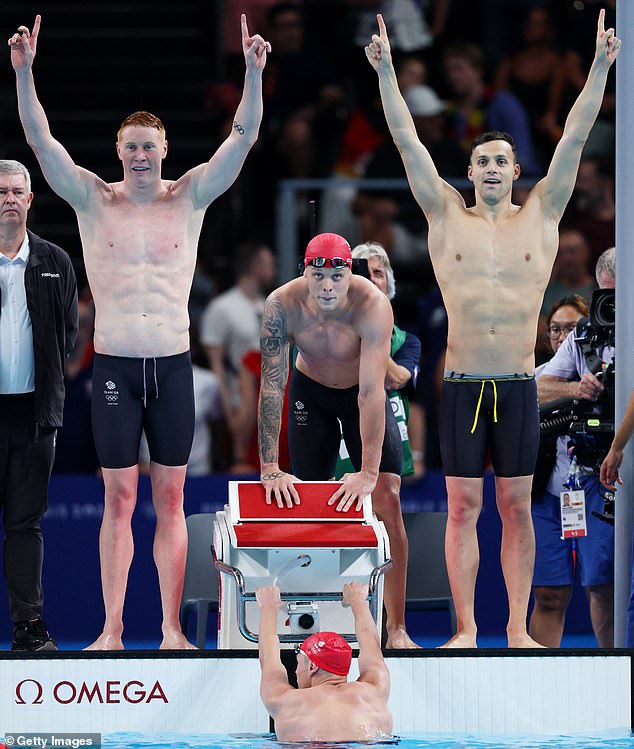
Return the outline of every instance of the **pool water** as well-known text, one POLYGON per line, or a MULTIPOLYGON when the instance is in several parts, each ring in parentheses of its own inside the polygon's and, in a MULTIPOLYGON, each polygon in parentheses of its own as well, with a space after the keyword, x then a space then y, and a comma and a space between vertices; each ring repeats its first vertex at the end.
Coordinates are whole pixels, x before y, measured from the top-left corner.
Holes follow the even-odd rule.
MULTIPOLYGON (((453 735, 441 734, 407 734, 389 741, 370 744, 377 747, 398 745, 400 749, 634 749, 634 736, 628 732, 612 731, 596 736, 540 736, 536 735, 502 736, 453 735)), ((196 734, 160 734, 146 735, 130 732, 104 735, 102 739, 104 749, 275 749, 279 747, 296 747, 300 746, 344 749, 371 746, 366 743, 338 743, 308 742, 304 744, 292 744, 276 742, 274 734, 230 734, 226 735, 196 734)))

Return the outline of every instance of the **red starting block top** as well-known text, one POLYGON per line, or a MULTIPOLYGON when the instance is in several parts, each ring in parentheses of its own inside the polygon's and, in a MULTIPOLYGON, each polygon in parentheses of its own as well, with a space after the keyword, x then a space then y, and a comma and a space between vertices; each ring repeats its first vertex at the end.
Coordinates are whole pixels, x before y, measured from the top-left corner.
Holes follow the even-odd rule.
POLYGON ((301 503, 290 508, 286 507, 279 508, 274 501, 268 505, 265 500, 265 490, 260 482, 229 482, 229 497, 230 515, 232 524, 271 521, 284 524, 281 533, 285 533, 286 525, 313 520, 319 523, 356 524, 372 522, 371 500, 369 496, 364 499, 362 510, 356 510, 356 504, 346 512, 336 512, 336 504, 328 505, 328 500, 342 484, 338 482, 299 482, 294 485, 299 494, 301 503))
POLYGON ((272 522, 250 522, 232 526, 237 548, 283 548, 287 547, 312 548, 347 547, 352 548, 375 548, 379 545, 376 532, 373 526, 350 522, 337 523, 329 522, 288 522, 284 523, 272 522))

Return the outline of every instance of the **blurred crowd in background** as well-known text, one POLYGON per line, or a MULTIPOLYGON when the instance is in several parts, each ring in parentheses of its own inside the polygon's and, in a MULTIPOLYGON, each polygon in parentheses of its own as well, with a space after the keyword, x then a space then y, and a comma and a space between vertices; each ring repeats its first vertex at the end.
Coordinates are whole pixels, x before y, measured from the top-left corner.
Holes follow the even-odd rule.
MULTIPOLYGON (((241 93, 244 65, 239 33, 239 14, 246 11, 251 33, 258 32, 273 44, 263 79, 264 117, 257 145, 250 154, 237 184, 210 209, 211 230, 203 233, 190 301, 191 333, 196 405, 196 434, 188 471, 193 476, 214 472, 258 473, 256 416, 259 381, 259 325, 265 296, 277 283, 275 236, 277 182, 282 179, 330 178, 327 189, 297 191, 296 214, 303 250, 312 230, 340 233, 353 245, 371 240, 386 247, 396 277, 395 317, 398 325, 419 337, 422 347, 417 393, 411 400, 421 435, 415 446, 416 481, 430 468, 441 468, 436 432, 447 327, 445 309, 428 260, 425 217, 407 189, 357 189, 337 184, 340 178, 405 178, 404 168, 386 127, 375 74, 365 59, 364 48, 377 29, 376 12, 382 12, 388 28, 400 86, 422 142, 429 150, 440 173, 463 193, 468 206, 475 201, 466 181, 470 142, 478 133, 493 129, 511 132, 516 142, 523 178, 514 191, 514 202, 521 204, 531 184, 544 175, 571 105, 585 81, 595 47, 598 8, 606 7, 606 27, 615 25, 615 0, 388 0, 309 0, 279 3, 272 0, 226 0, 222 28, 215 28, 217 48, 201 108, 218 141, 228 132, 241 93), (316 201, 316 224, 312 219, 310 201, 316 201)), ((544 301, 536 347, 537 364, 550 357, 545 319, 555 301, 577 293, 589 302, 596 285, 593 272, 597 256, 615 243, 614 160, 614 75, 610 76, 600 115, 585 149, 572 199, 561 223, 559 251, 544 301)), ((65 424, 58 437, 55 473, 97 472, 90 419, 93 306, 87 286, 80 298, 80 339, 66 370, 65 424)))

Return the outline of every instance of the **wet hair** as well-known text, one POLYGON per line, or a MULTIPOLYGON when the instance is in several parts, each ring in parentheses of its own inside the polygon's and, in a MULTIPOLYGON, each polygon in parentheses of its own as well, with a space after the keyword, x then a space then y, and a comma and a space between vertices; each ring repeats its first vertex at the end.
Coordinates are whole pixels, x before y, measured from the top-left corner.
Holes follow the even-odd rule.
POLYGON ((515 162, 517 162, 517 150, 513 138, 508 132, 493 130, 479 134, 472 142, 470 155, 472 155, 475 149, 482 144, 498 140, 506 141, 511 147, 515 162))
POLYGON ((14 160, 2 159, 0 162, 0 174, 22 174, 25 178, 26 186, 26 190, 29 195, 31 192, 31 178, 28 170, 21 162, 14 160))
POLYGON ((131 114, 123 120, 117 134, 118 142, 121 138, 123 130, 127 127, 147 127, 157 129, 164 138, 166 137, 165 127, 160 119, 151 113, 144 111, 139 111, 131 114))
POLYGON ((583 317, 588 317, 590 313, 586 300, 578 294, 573 294, 557 301, 551 309, 547 317, 547 326, 550 326, 551 319, 558 310, 566 306, 574 307, 583 317))
POLYGON ((384 247, 380 244, 376 242, 366 242, 353 248, 352 253, 353 258, 368 259, 372 257, 379 257, 386 273, 387 283, 387 296, 390 301, 395 297, 395 284, 394 273, 390 263, 389 257, 384 247))
POLYGON ((447 47, 443 55, 443 62, 445 65, 450 58, 458 58, 466 60, 472 67, 482 73, 484 69, 484 58, 482 50, 478 45, 467 42, 462 43, 456 43, 447 47))
POLYGON ((616 277, 616 260, 615 247, 611 247, 603 252, 598 258, 595 269, 595 276, 598 284, 600 284, 599 279, 601 274, 606 274, 614 278, 616 277))

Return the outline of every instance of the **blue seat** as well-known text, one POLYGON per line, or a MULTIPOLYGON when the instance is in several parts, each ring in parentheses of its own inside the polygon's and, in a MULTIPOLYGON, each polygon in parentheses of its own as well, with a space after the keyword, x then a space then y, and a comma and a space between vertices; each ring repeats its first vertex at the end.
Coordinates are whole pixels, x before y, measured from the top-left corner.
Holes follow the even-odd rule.
POLYGON ((180 609, 181 630, 186 633, 190 614, 196 613, 196 646, 201 649, 205 648, 206 640, 207 623, 210 612, 218 612, 219 589, 218 584, 218 573, 215 568, 211 551, 215 513, 202 513, 188 516, 186 520, 188 535, 188 546, 186 562, 185 577, 180 609))
POLYGON ((408 538, 409 546, 406 597, 406 610, 422 610, 447 611, 449 615, 450 625, 452 635, 456 633, 457 628, 455 608, 447 574, 444 546, 447 512, 430 512, 403 513, 404 523, 408 538))

